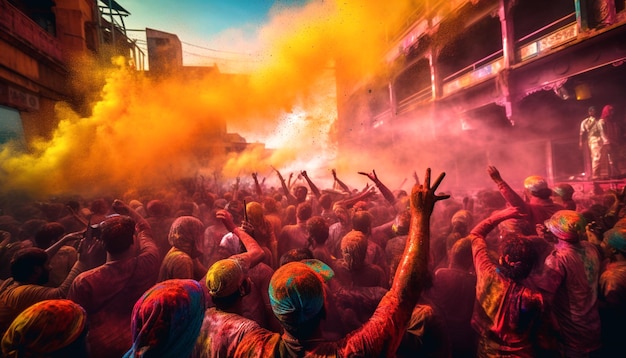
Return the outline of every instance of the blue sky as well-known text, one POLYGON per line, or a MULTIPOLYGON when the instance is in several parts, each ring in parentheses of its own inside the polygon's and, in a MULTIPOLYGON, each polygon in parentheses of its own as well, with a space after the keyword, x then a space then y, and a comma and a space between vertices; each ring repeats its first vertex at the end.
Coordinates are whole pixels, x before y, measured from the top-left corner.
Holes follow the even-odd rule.
MULTIPOLYGON (((119 4, 132 14, 124 19, 127 29, 141 30, 149 28, 176 34, 182 42, 212 49, 241 53, 245 51, 246 43, 255 41, 257 31, 268 21, 270 8, 274 7, 285 7, 300 6, 312 0, 178 0, 117 0, 119 4)), ((185 65, 195 61, 202 61, 204 56, 222 56, 217 52, 183 44, 184 58, 185 65)), ((145 39, 145 33, 130 31, 129 38, 145 39)))

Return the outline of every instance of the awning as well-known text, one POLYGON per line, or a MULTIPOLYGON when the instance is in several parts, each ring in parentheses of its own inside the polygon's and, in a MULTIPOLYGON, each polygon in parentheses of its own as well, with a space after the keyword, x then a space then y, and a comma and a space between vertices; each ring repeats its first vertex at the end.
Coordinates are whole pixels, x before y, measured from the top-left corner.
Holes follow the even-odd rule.
POLYGON ((101 3, 106 5, 106 7, 116 11, 121 15, 130 15, 130 12, 129 12, 125 9, 118 3, 114 0, 100 0, 101 3))

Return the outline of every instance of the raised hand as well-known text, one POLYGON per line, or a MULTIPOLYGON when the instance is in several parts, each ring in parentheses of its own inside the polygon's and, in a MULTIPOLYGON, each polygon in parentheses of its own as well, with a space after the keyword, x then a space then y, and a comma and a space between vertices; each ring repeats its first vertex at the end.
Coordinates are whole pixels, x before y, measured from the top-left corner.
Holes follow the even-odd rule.
POLYGON ((499 172, 495 166, 488 166, 488 167, 487 171, 490 177, 493 181, 498 182, 502 181, 502 178, 499 172))
POLYGON ((232 214, 226 210, 220 210, 216 212, 216 218, 220 220, 228 231, 231 232, 235 231, 236 226, 234 223, 233 219, 232 214))
POLYGON ((372 170, 372 173, 360 172, 358 172, 358 174, 366 176, 371 180, 376 183, 378 182, 378 178, 376 174, 375 170, 372 170))
POLYGON ((445 176, 445 172, 442 172, 431 187, 431 170, 429 167, 426 171, 424 183, 423 185, 416 183, 413 187, 411 195, 411 208, 416 211, 421 212, 432 213, 435 202, 442 200, 448 199, 451 195, 436 195, 435 193, 445 176))

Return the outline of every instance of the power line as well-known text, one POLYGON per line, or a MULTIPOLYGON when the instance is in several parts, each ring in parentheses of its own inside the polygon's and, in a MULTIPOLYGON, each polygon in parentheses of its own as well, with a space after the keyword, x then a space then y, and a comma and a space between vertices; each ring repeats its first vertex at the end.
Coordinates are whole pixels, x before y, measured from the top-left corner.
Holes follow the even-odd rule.
POLYGON ((249 56, 250 54, 243 53, 239 52, 234 52, 230 51, 220 50, 215 49, 201 46, 193 44, 187 42, 181 41, 183 44, 194 47, 211 51, 215 52, 226 53, 249 56))
POLYGON ((183 51, 183 53, 194 56, 199 57, 201 57, 209 59, 225 61, 248 62, 257 62, 258 60, 250 58, 246 59, 247 58, 226 58, 211 56, 204 55, 192 52, 187 51, 183 51))

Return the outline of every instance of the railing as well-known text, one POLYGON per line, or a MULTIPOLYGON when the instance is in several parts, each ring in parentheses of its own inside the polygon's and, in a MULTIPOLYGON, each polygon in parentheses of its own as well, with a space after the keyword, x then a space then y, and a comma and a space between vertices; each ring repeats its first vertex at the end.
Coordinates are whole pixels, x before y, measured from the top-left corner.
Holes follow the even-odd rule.
POLYGON ((388 62, 395 60, 400 53, 413 45, 429 26, 434 26, 442 20, 450 13, 462 6, 471 0, 418 0, 413 11, 408 15, 406 20, 386 37, 391 47, 384 56, 388 62), (428 20, 429 24, 424 20, 428 20))
POLYGON ((517 60, 522 62, 539 54, 547 50, 558 46, 570 41, 577 39, 578 35, 578 25, 576 20, 575 12, 557 20, 523 37, 516 42, 517 51, 516 52, 517 60))
POLYGON ((404 113, 410 110, 413 106, 424 103, 429 102, 432 98, 432 89, 430 85, 428 86, 399 101, 398 100, 397 110, 398 114, 404 113))
POLYGON ((524 36, 516 41, 516 44, 519 46, 543 36, 545 34, 553 31, 558 28, 563 27, 572 23, 572 22, 576 22, 576 12, 567 15, 531 33, 524 36))
POLYGON ((463 88, 476 84, 494 76, 504 67, 503 55, 503 50, 500 50, 479 60, 468 66, 443 79, 443 95, 449 94, 463 88))
POLYGON ((36 51, 41 53, 46 56, 64 63, 65 61, 60 43, 56 38, 48 33, 35 22, 12 5, 5 0, 0 0, 0 30, 4 31, 16 38, 36 51))

